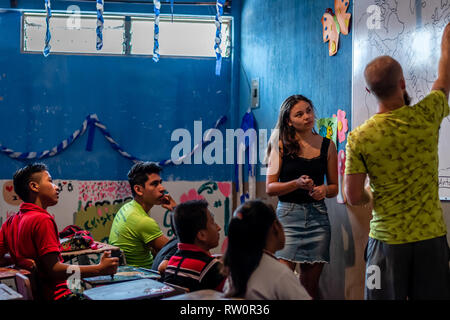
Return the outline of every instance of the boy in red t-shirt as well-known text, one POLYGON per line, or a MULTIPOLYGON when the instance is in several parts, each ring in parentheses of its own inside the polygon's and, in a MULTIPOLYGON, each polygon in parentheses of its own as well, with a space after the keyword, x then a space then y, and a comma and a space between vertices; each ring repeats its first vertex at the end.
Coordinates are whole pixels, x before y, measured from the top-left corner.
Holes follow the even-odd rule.
POLYGON ((52 179, 45 164, 38 163, 29 165, 16 171, 13 180, 15 193, 24 201, 21 205, 19 212, 7 219, 0 229, 0 265, 6 262, 5 255, 9 253, 14 264, 23 268, 29 267, 30 259, 35 261, 37 268, 37 274, 39 286, 37 299, 56 300, 65 299, 73 296, 67 285, 67 278, 78 268, 80 278, 102 275, 107 275, 116 273, 118 265, 118 258, 110 258, 110 252, 104 253, 99 264, 84 266, 74 266, 62 263, 61 248, 56 223, 52 216, 46 211, 47 207, 57 204, 59 191, 57 186, 53 184, 52 179))

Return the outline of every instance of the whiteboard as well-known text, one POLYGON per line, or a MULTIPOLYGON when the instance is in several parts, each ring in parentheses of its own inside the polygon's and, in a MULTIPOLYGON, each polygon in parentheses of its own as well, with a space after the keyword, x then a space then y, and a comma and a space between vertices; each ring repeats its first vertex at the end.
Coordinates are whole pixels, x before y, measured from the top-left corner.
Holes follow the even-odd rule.
MULTIPOLYGON (((355 0, 353 7, 353 36, 352 89, 352 128, 355 128, 377 112, 377 103, 374 97, 365 90, 366 85, 363 74, 366 64, 376 57, 382 55, 389 55, 398 61, 402 66, 407 86, 407 90, 412 99, 411 104, 415 104, 429 93, 433 84, 437 77, 441 38, 445 26, 450 20, 450 0, 355 0)), ((442 200, 450 200, 450 150, 448 137, 450 137, 450 118, 448 117, 443 120, 440 131, 439 148, 439 195, 442 200)))

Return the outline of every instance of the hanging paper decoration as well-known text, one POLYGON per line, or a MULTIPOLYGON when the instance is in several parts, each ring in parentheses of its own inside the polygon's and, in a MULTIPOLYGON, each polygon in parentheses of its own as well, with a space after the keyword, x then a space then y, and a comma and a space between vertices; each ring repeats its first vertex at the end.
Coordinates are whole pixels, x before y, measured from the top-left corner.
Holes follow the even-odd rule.
MULTIPOLYGON (((112 147, 116 151, 126 158, 134 162, 142 161, 141 160, 124 151, 116 141, 112 138, 105 125, 100 122, 96 114, 91 114, 84 120, 80 129, 76 130, 73 134, 56 146, 51 149, 38 152, 17 152, 6 147, 0 143, 0 151, 11 158, 20 160, 37 159, 41 159, 54 156, 64 150, 78 138, 84 134, 89 127, 89 132, 86 150, 91 151, 93 142, 93 128, 96 127, 101 131, 112 147)), ((173 161, 170 159, 158 162, 162 167, 176 163, 181 163, 181 159, 187 156, 186 155, 178 159, 173 161)), ((223 116, 217 120, 214 127, 215 130, 227 120, 227 116, 223 116)), ((199 149, 200 145, 199 144, 190 152, 189 157, 199 149)), ((205 141, 209 141, 206 138, 205 141)), ((204 143, 202 140, 202 146, 204 143)))
POLYGON ((104 8, 104 4, 103 0, 97 0, 96 2, 97 16, 97 23, 96 32, 97 36, 96 41, 96 48, 97 50, 101 50, 103 46, 103 36, 102 32, 103 32, 104 21, 103 14, 104 8))
POLYGON ((336 14, 333 13, 332 9, 327 8, 321 20, 323 27, 323 42, 329 42, 329 56, 336 55, 338 48, 339 34, 348 35, 349 29, 351 14, 346 12, 348 7, 350 3, 350 0, 335 0, 335 10, 336 14))
MULTIPOLYGON (((249 188, 248 192, 244 192, 243 182, 244 176, 244 164, 239 164, 239 161, 236 161, 235 170, 235 178, 236 190, 238 194, 241 204, 245 202, 247 198, 248 199, 256 199, 256 171, 255 166, 256 158, 255 160, 256 155, 249 154, 256 151, 256 135, 254 136, 250 134, 244 142, 245 146, 245 150, 241 150, 239 144, 238 146, 237 157, 243 156, 242 160, 245 161, 245 154, 248 154, 248 159, 249 161, 247 171, 248 169, 248 182, 249 188)), ((241 124, 241 128, 244 132, 244 137, 247 130, 251 129, 256 131, 256 125, 254 117, 251 111, 247 111, 243 116, 241 124)))
MULTIPOLYGON (((344 117, 346 117, 346 112, 342 110, 338 109, 337 116, 337 130, 338 142, 341 143, 345 141, 346 137, 346 133, 348 130, 348 120, 344 117)), ((336 115, 333 115, 333 117, 336 117, 336 115)))
POLYGON ((334 142, 336 142, 337 132, 337 118, 322 118, 317 120, 317 125, 319 129, 319 134, 322 136, 332 140, 334 142))
MULTIPOLYGON (((173 22, 173 17, 174 9, 173 11, 174 7, 174 0, 170 0, 171 8, 172 24, 173 22)), ((169 0, 165 0, 168 2, 169 2, 169 0)))
POLYGON ((159 29, 160 11, 161 5, 160 0, 153 0, 154 4, 154 11, 155 15, 154 26, 154 41, 153 56, 153 60, 158 63, 160 57, 159 50, 159 29))
POLYGON ((46 29, 45 44, 43 52, 44 57, 46 57, 49 55, 51 47, 50 45, 51 35, 49 27, 49 21, 52 15, 51 12, 51 5, 50 0, 45 0, 46 18, 46 29))
POLYGON ((225 0, 217 0, 216 7, 217 11, 215 19, 216 30, 215 43, 214 47, 216 55, 216 75, 220 77, 222 58, 221 52, 222 53, 220 46, 221 44, 221 29, 222 23, 223 7, 225 3, 225 0))

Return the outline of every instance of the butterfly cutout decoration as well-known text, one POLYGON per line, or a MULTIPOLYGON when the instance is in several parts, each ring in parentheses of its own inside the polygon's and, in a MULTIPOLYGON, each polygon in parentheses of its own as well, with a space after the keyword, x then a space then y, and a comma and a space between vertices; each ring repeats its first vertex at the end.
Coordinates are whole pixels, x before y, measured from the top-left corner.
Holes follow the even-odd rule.
POLYGON ((323 42, 329 42, 329 56, 336 55, 338 48, 339 34, 347 35, 349 31, 350 21, 351 14, 346 12, 348 7, 350 3, 350 0, 335 0, 335 13, 333 13, 332 9, 328 8, 327 7, 326 11, 321 20, 323 27, 323 42))

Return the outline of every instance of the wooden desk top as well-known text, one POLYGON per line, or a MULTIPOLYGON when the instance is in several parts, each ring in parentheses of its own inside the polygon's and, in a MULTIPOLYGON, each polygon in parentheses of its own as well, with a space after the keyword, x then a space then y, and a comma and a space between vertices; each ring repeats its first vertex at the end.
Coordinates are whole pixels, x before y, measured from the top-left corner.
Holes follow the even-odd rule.
POLYGON ((150 279, 143 279, 139 280, 136 280, 101 286, 83 291, 83 295, 92 300, 132 300, 156 298, 163 297, 171 294, 175 289, 163 283, 150 279))
POLYGON ((15 278, 16 273, 20 272, 21 273, 26 276, 30 275, 30 272, 24 269, 16 269, 5 267, 0 267, 0 279, 4 279, 15 278))
POLYGON ((0 283, 0 300, 22 300, 23 298, 23 296, 12 289, 6 285, 2 283, 0 283))
POLYGON ((101 253, 108 250, 115 251, 120 250, 120 248, 112 245, 95 241, 98 247, 99 248, 95 250, 91 249, 87 249, 75 251, 69 251, 63 252, 61 253, 63 257, 68 257, 81 255, 95 253, 101 253))

